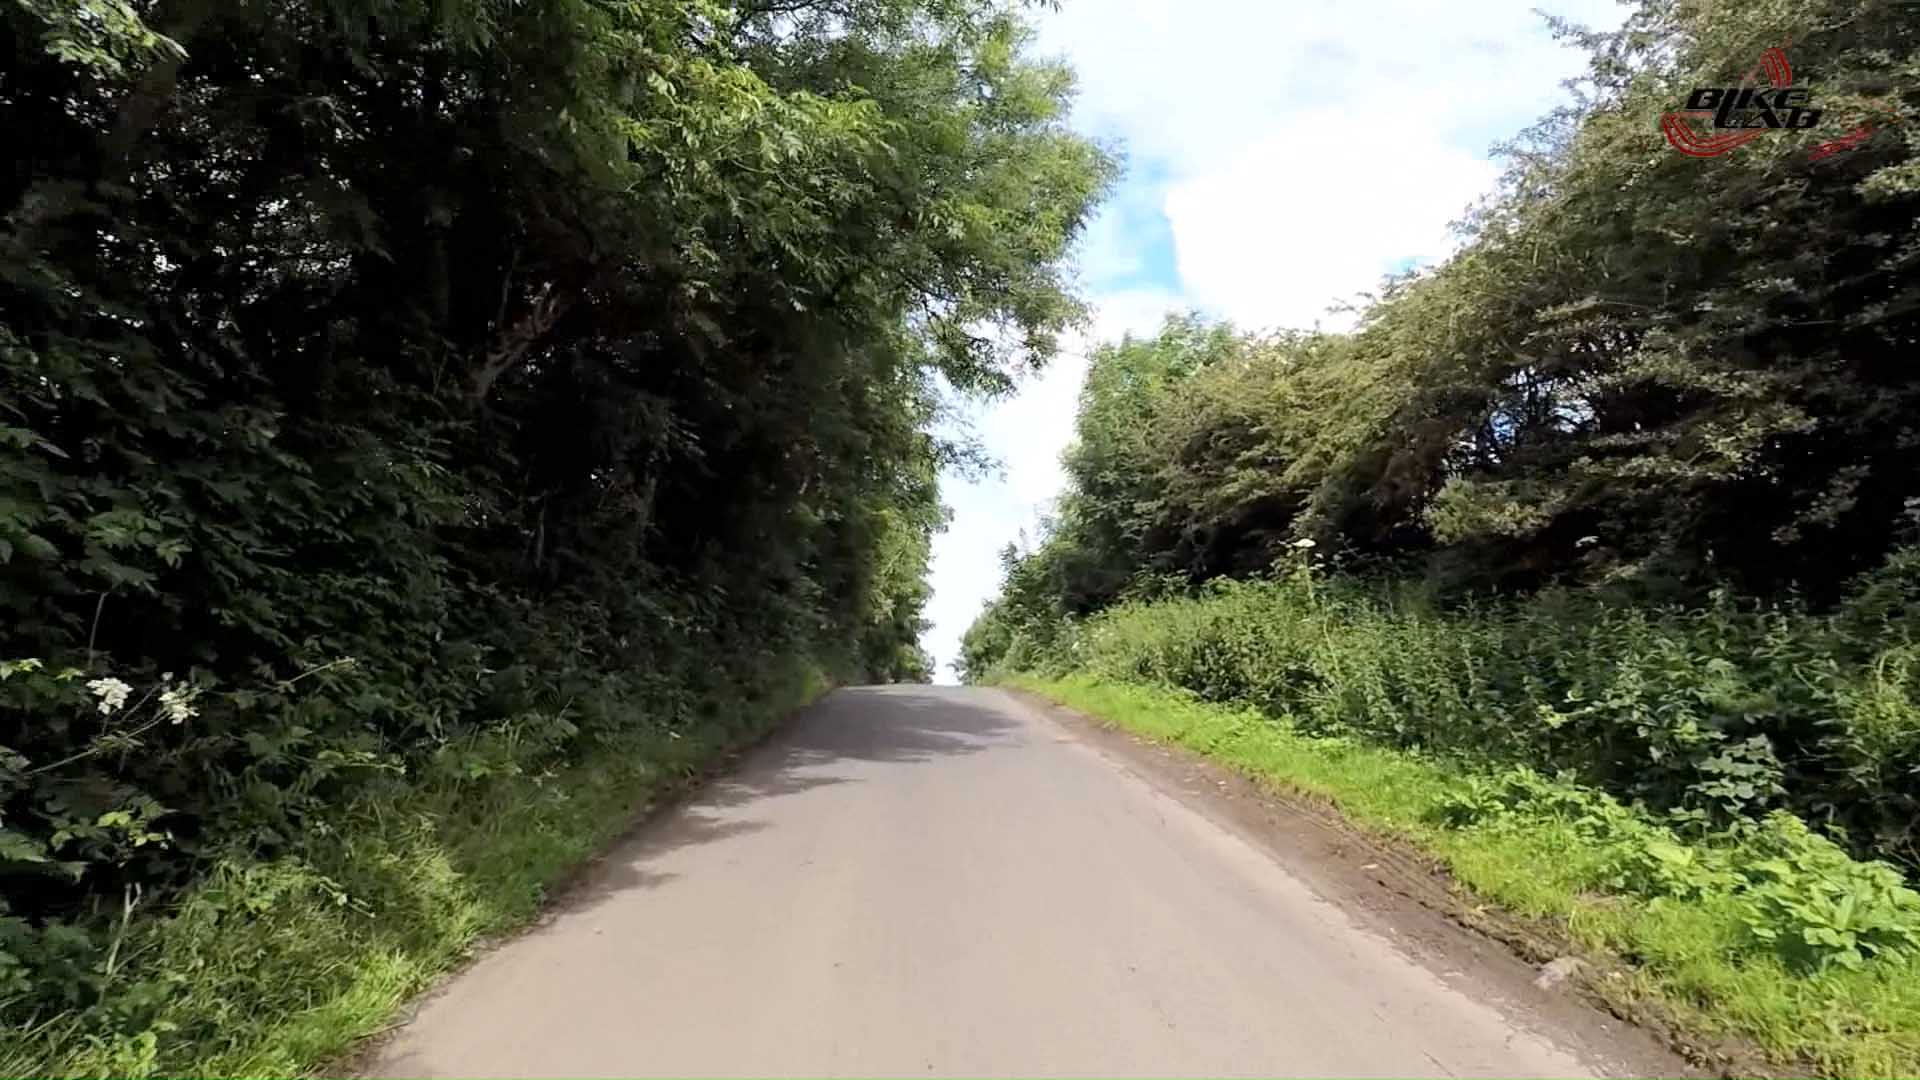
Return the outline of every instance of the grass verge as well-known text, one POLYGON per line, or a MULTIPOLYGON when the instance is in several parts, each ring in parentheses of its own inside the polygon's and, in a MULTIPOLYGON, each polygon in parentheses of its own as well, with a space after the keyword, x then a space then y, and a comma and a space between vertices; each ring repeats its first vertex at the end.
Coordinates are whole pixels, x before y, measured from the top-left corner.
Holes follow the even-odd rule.
MULTIPOLYGON (((1770 899, 1765 877, 1802 849, 1827 851, 1793 821, 1740 838, 1690 841, 1605 795, 1515 773, 1479 772, 1418 754, 1348 739, 1307 737, 1254 710, 1204 703, 1176 690, 1072 675, 1061 679, 1012 674, 1001 680, 1141 735, 1194 750, 1264 781, 1327 800, 1358 826, 1414 845, 1439 859, 1474 897, 1556 927, 1612 971, 1592 988, 1630 1010, 1654 1002, 1683 1031, 1706 1043, 1729 1038, 1751 1043, 1778 1066, 1836 1076, 1911 1076, 1920 1074, 1920 967, 1905 954, 1867 950, 1858 966, 1801 964, 1781 948, 1776 929, 1798 932, 1785 908, 1770 899)), ((1830 879, 1847 871, 1827 853, 1810 872, 1830 879)))
POLYGON ((699 781, 718 761, 763 737, 783 716, 827 689, 818 671, 798 665, 754 698, 729 703, 712 721, 681 734, 655 729, 611 736, 562 770, 535 775, 514 773, 468 781, 416 784, 399 777, 369 790, 310 836, 300 856, 242 866, 222 865, 166 915, 129 919, 117 960, 119 974, 101 1001, 0 1038, 0 1075, 137 1076, 290 1076, 313 1070, 390 1024, 403 1005, 461 963, 482 940, 513 931, 532 919, 553 887, 634 823, 637 814, 699 781))

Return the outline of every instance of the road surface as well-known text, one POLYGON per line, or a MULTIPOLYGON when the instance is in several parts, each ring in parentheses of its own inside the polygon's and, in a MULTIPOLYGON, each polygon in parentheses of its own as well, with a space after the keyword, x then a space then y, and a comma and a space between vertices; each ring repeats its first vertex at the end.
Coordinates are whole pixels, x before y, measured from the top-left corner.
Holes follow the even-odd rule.
POLYGON ((541 926, 489 953, 423 1003, 413 1021, 364 1060, 369 1075, 416 1077, 680 1075, 1070 1075, 1577 1076, 1684 1068, 1678 1062, 1605 1044, 1621 1025, 1594 1016, 1555 1020, 1474 972, 1474 960, 1416 959, 1390 933, 1319 897, 1298 875, 1209 811, 1204 798, 1156 780, 1004 690, 890 686, 836 691, 804 712, 731 774, 627 839, 541 926))

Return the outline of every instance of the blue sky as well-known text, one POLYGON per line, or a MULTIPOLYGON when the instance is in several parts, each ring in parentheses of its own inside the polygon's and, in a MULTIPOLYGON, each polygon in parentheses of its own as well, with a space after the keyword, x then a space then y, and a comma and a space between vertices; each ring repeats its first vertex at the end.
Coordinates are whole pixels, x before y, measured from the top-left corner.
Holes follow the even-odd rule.
POLYGON ((1498 171, 1487 150, 1567 98, 1559 82, 1581 71, 1582 56, 1552 40, 1535 6, 1596 26, 1615 27, 1625 11, 1610 0, 1373 0, 1343 4, 1286 0, 1065 0, 1064 10, 1043 15, 1037 52, 1066 59, 1079 75, 1074 127, 1122 151, 1128 170, 1077 248, 1077 275, 1093 311, 1092 325, 1009 399, 960 407, 982 444, 1003 463, 1002 474, 977 483, 947 476, 942 489, 954 521, 935 542, 927 645, 947 682, 960 635, 999 584, 998 550, 1023 536, 1032 540, 1063 481, 1058 458, 1068 441, 1088 351, 1127 332, 1150 333, 1168 312, 1191 308, 1248 327, 1347 327, 1328 307, 1372 288, 1383 274, 1447 256, 1454 243, 1448 224, 1495 182, 1498 171))

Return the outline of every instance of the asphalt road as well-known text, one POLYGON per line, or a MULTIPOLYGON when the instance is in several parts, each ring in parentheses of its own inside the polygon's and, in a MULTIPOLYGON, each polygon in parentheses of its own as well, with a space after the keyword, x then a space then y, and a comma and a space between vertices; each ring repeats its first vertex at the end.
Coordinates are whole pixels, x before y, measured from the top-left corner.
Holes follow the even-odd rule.
POLYGON ((632 835, 539 928, 492 951, 422 1004, 415 1020, 365 1059, 372 1076, 846 1075, 1040 1075, 1587 1076, 1649 1067, 1595 1048, 1597 1021, 1566 1032, 1442 962, 1414 958, 1393 937, 1318 896, 1298 875, 1208 811, 1203 797, 1172 790, 1008 693, 987 688, 890 687, 837 690, 697 797, 632 835))

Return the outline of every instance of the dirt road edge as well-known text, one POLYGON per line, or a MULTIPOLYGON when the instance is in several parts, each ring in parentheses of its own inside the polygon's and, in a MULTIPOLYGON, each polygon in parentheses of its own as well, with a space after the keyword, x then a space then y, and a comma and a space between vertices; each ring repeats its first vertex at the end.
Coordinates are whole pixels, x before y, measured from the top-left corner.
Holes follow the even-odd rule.
POLYGON ((1160 742, 1022 688, 1002 686, 999 691, 1127 771, 1254 845, 1367 930, 1394 943, 1405 955, 1450 982, 1472 987, 1478 995, 1497 1001, 1520 1021, 1618 1072, 1635 1075, 1783 1076, 1753 1047, 1699 1037, 1682 1029, 1655 1003, 1607 992, 1606 980, 1624 980, 1625 967, 1617 959, 1584 952, 1558 927, 1504 911, 1464 891, 1438 860, 1405 842, 1350 823, 1329 800, 1297 791, 1270 777, 1252 775, 1188 749, 1160 742), (1572 973, 1549 978, 1552 988, 1539 986, 1546 964, 1573 959, 1572 973))

